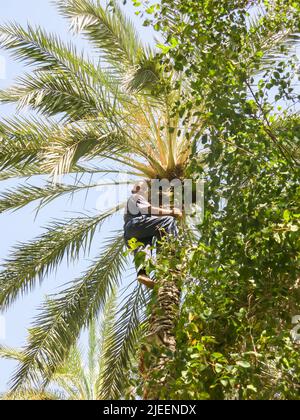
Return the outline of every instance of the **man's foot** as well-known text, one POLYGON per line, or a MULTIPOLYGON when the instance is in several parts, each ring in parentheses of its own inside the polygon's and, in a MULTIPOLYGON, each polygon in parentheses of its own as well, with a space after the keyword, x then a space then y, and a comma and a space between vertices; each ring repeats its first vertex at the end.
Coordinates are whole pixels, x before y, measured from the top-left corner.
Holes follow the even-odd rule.
POLYGON ((155 282, 151 279, 145 274, 139 274, 137 278, 140 283, 151 289, 153 289, 155 285, 155 282))

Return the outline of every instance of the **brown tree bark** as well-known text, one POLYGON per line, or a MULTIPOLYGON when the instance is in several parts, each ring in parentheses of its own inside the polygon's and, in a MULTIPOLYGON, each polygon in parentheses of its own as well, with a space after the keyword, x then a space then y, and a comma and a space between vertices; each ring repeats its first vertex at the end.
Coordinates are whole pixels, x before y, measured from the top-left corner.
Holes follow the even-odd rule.
POLYGON ((151 313, 149 321, 149 333, 145 338, 141 348, 140 363, 140 370, 143 380, 144 389, 143 398, 146 400, 157 400, 161 399, 162 394, 166 395, 169 375, 168 369, 168 365, 174 357, 176 350, 176 344, 175 329, 179 314, 180 296, 180 289, 178 285, 178 272, 170 272, 167 278, 160 280, 154 290, 153 297, 150 307, 151 313))

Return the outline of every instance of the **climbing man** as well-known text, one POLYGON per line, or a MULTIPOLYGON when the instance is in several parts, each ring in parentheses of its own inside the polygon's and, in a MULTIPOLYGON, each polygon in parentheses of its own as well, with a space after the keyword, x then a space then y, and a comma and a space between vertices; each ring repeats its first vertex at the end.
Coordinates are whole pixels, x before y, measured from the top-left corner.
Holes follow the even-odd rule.
MULTIPOLYGON (((178 209, 167 209, 152 206, 148 201, 148 187, 146 181, 141 181, 134 185, 131 196, 128 199, 124 217, 124 237, 127 244, 130 239, 136 238, 142 245, 134 251, 135 255, 139 252, 145 252, 147 258, 151 253, 151 247, 154 238, 159 240, 165 235, 169 235, 178 236, 178 232, 176 222, 176 218, 182 218, 182 212, 178 209)), ((138 267, 136 262, 138 278, 138 281, 150 288, 153 288, 155 283, 147 274, 144 267, 138 267)))

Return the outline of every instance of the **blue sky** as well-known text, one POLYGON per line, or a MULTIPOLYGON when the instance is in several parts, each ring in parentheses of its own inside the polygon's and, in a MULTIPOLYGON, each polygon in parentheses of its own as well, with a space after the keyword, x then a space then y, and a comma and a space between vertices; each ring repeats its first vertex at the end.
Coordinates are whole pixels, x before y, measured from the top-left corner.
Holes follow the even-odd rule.
MULTIPOLYGON (((7 257, 12 246, 19 242, 27 241, 38 235, 43 231, 42 227, 54 218, 61 219, 69 217, 76 212, 96 211, 97 203, 107 197, 107 191, 97 190, 91 192, 85 202, 85 193, 78 193, 72 201, 61 199, 55 201, 40 212, 35 220, 35 211, 36 205, 30 205, 20 211, 0 215, 1 240, 0 245, 0 263, 7 257)), ((90 264, 86 259, 82 258, 78 264, 68 267, 65 260, 55 274, 49 276, 43 284, 36 288, 33 292, 22 298, 7 312, 1 316, 0 327, 5 321, 5 335, 0 329, 0 343, 9 346, 23 346, 26 341, 27 329, 30 325, 42 301, 46 294, 58 292, 60 286, 75 278, 90 264)), ((10 0, 1 2, 0 24, 10 21, 15 21, 22 24, 40 25, 48 31, 57 33, 65 40, 73 39, 80 48, 87 49, 87 44, 78 37, 74 38, 68 31, 68 23, 59 15, 50 0, 10 0)), ((21 74, 24 69, 23 65, 15 61, 4 51, 0 50, 0 89, 5 88, 11 84, 17 75, 21 74)), ((109 224, 105 226, 100 235, 96 235, 90 258, 98 254, 104 237, 109 237, 111 231, 122 228, 122 217, 111 218, 109 224)), ((0 360, 0 392, 7 390, 7 382, 15 367, 15 363, 7 361, 0 360)), ((126 7, 128 13, 136 23, 143 40, 147 42, 149 38, 149 29, 142 27, 140 20, 134 14, 134 10, 129 3, 126 7)), ((0 105, 0 119, 13 115, 15 111, 13 106, 0 105)), ((132 266, 125 275, 125 282, 128 283, 134 279, 132 266)), ((15 185, 15 181, 0 183, 0 192, 10 186, 15 185)))

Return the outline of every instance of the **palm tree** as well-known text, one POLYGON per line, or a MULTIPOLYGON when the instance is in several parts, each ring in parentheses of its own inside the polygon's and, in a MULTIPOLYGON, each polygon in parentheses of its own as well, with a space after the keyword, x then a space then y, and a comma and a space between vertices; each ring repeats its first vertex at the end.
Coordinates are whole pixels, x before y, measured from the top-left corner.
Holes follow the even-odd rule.
MULTIPOLYGON (((92 321, 89 328, 88 340, 87 357, 86 358, 79 344, 72 346, 67 358, 61 366, 55 372, 46 388, 29 383, 24 387, 13 392, 7 392, 1 396, 1 400, 96 400, 100 398, 102 392, 101 388, 103 383, 102 378, 102 372, 105 367, 105 361, 104 352, 107 345, 108 334, 113 324, 116 313, 116 294, 113 293, 106 306, 101 324, 99 328, 96 321, 92 321)), ((24 352, 20 350, 8 347, 0 346, 0 357, 16 361, 22 363, 24 359, 24 352)), ((39 370, 36 366, 36 374, 39 375, 39 370)), ((124 383, 124 391, 128 383, 124 383)))
MULTIPOLYGON (((98 175, 128 174, 134 179, 183 179, 186 175, 191 158, 201 160, 204 156, 197 146, 200 135, 206 128, 205 103, 198 104, 192 103, 190 111, 184 114, 175 106, 183 90, 187 96, 189 91, 183 73, 160 63, 155 51, 141 42, 132 24, 114 0, 109 8, 94 0, 56 0, 59 12, 68 19, 72 30, 83 34, 97 52, 99 60, 93 60, 70 43, 66 44, 56 36, 30 26, 26 29, 17 24, 1 25, 0 30, 0 46, 11 52, 15 58, 35 67, 33 71, 20 77, 12 87, 0 92, 0 102, 13 103, 19 108, 28 107, 35 112, 31 118, 17 117, 0 121, 0 179, 33 179, 40 175, 48 175, 51 179, 42 186, 26 183, 3 193, 0 202, 0 212, 18 209, 36 201, 44 205, 59 197, 98 186, 99 183, 83 183, 82 178, 85 174, 98 175)), ((118 232, 105 243, 102 252, 86 272, 59 294, 46 300, 31 332, 18 369, 12 381, 12 390, 16 391, 27 383, 38 383, 42 376, 45 386, 69 355, 81 331, 93 321, 105 307, 113 289, 120 286, 126 262, 122 232, 118 232)), ((0 303, 2 311, 7 309, 18 297, 31 290, 60 264, 65 255, 69 261, 75 261, 88 253, 96 231, 113 215, 121 211, 125 203, 120 203, 99 214, 54 222, 37 239, 16 246, 0 274, 0 303)), ((180 292, 175 269, 168 279, 162 279, 154 292, 155 302, 161 305, 148 322, 146 309, 152 295, 138 285, 120 307, 116 320, 111 328, 109 343, 104 354, 107 359, 101 390, 101 398, 119 398, 127 370, 139 340, 158 334, 165 348, 173 353, 176 346, 172 332, 178 310, 180 292)), ((265 39, 256 39, 252 50, 245 48, 251 72, 251 54, 262 46, 267 50, 265 39)), ((165 368, 160 355, 149 367, 145 376, 147 382, 155 365, 165 368)), ((288 37, 288 33, 278 39, 278 45, 288 37)), ((147 391, 148 397, 158 397, 147 391)), ((252 25, 261 24, 258 18, 252 25)))

